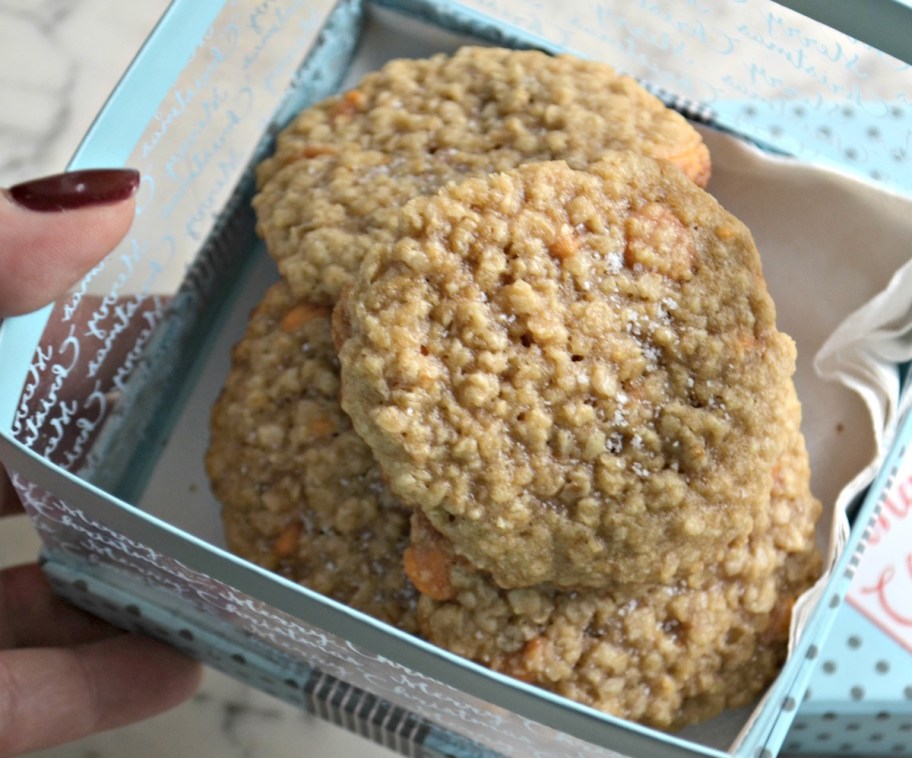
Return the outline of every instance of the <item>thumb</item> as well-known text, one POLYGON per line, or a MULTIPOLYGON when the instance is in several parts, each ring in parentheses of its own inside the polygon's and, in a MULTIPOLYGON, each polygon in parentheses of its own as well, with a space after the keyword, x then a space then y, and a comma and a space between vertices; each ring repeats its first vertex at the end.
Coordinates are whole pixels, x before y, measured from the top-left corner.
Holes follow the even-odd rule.
POLYGON ((0 318, 32 311, 50 302, 64 293, 119 242, 129 229, 135 210, 134 194, 139 184, 139 173, 131 169, 99 169, 70 172, 22 183, 0 191, 0 318))

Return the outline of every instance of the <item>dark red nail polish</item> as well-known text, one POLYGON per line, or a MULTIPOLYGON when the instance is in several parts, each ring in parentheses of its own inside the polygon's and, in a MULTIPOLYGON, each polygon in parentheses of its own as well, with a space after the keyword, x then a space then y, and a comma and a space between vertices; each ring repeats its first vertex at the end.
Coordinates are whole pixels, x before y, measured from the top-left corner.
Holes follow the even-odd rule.
POLYGON ((113 203, 126 199, 132 195, 138 187, 140 179, 139 172, 133 169, 90 169, 63 173, 25 182, 9 188, 8 193, 16 203, 30 210, 43 212, 71 210, 89 206, 113 203))

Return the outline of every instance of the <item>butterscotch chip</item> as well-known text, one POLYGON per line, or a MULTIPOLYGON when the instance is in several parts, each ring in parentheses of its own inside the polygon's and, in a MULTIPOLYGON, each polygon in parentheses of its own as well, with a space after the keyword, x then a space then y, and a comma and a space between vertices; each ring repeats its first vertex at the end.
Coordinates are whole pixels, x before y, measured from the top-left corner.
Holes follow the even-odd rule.
POLYGON ((330 335, 330 309, 299 302, 282 283, 273 286, 252 314, 245 334, 233 350, 231 370, 211 414, 211 438, 205 462, 213 491, 223 506, 222 514, 229 548, 239 555, 335 599, 409 631, 415 631, 415 592, 404 574, 400 559, 408 543, 408 514, 382 484, 370 450, 354 432, 338 401, 338 365, 330 335))
POLYGON ((710 155, 698 132, 681 115, 669 109, 629 77, 620 75, 606 64, 531 51, 468 47, 451 56, 438 55, 426 60, 396 60, 364 78, 355 89, 322 102, 302 112, 278 138, 275 154, 258 167, 259 192, 255 199, 259 232, 295 294, 310 303, 333 304, 356 270, 371 243, 390 240, 396 232, 398 208, 414 197, 431 193, 450 181, 505 170, 530 161, 561 159, 581 169, 610 149, 628 149, 675 163, 695 182, 705 184, 710 174, 710 155))
MULTIPOLYGON (((795 414, 787 449, 776 463, 769 508, 750 535, 733 543, 705 573, 667 585, 651 585, 606 591, 562 592, 549 587, 503 590, 456 555, 449 554, 446 599, 424 595, 419 602, 421 633, 433 642, 494 669, 620 717, 669 730, 712 717, 725 708, 744 706, 756 699, 775 677, 786 655, 791 610, 796 598, 814 583, 821 568, 813 537, 821 506, 808 489, 809 470, 804 444, 797 427, 797 401, 788 403, 795 414)), ((429 549, 439 556, 446 545, 419 515, 412 533, 413 550, 429 549)))
POLYGON ((793 341, 776 330, 774 306, 766 290, 757 251, 747 228, 670 165, 629 153, 616 153, 580 172, 559 161, 528 164, 511 171, 454 184, 404 206, 396 241, 372 245, 340 314, 343 405, 403 503, 418 508, 468 562, 508 589, 548 582, 566 588, 597 588, 629 582, 674 582, 723 559, 729 545, 750 535, 769 504, 772 464, 783 448, 795 355, 793 341))

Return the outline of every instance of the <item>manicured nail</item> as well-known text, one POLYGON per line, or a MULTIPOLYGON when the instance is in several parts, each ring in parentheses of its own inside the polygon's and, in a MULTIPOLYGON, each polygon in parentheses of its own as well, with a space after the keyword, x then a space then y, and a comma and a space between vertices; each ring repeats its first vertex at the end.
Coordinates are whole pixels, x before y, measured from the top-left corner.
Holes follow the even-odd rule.
POLYGON ((135 193, 140 181, 139 172, 133 169, 90 169, 63 173, 21 183, 9 188, 8 193, 15 202, 29 210, 45 212, 71 210, 90 206, 114 203, 128 198, 135 193))

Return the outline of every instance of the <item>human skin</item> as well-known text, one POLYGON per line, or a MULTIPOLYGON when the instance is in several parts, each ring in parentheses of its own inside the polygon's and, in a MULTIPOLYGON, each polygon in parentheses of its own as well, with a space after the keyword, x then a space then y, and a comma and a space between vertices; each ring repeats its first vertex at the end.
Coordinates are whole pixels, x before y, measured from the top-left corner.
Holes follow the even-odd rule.
MULTIPOLYGON (((71 606, 55 595, 37 564, 10 567, 0 572, 0 756, 13 756, 70 741, 154 715, 185 700, 197 690, 201 674, 199 665, 157 641, 122 631, 71 606)), ((136 172, 112 171, 58 175, 0 190, 0 318, 26 313, 56 299, 115 246, 129 230, 135 211, 134 194, 140 178, 136 172)), ((0 518, 22 512, 22 506, 4 470, 0 466, 0 518)))

